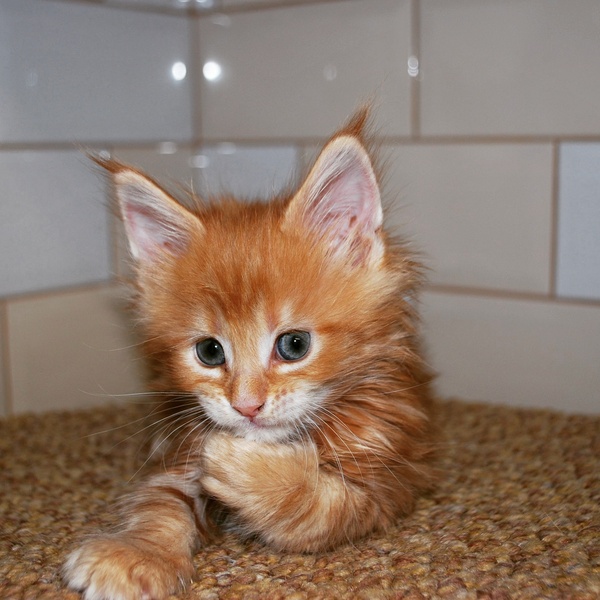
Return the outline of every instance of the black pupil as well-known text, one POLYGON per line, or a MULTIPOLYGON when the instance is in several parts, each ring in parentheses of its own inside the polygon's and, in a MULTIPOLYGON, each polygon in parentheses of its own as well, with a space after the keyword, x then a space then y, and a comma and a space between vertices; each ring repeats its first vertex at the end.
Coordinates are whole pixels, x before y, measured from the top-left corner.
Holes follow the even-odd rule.
POLYGON ((282 334, 277 341, 277 350, 280 357, 285 360, 291 361, 300 359, 306 355, 310 346, 310 334, 307 332, 303 332, 293 332, 282 334))
POLYGON ((213 338, 209 338, 197 343, 196 348, 196 352, 198 357, 201 362, 208 366, 218 366, 225 363, 225 356, 223 348, 219 342, 213 338))

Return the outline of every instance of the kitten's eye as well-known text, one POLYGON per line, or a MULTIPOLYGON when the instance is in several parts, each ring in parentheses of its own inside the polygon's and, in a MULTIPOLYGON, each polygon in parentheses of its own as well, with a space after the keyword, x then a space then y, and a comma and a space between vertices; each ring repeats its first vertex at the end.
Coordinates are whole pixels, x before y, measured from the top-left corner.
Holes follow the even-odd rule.
POLYGON ((201 341, 196 344, 196 353, 199 360, 207 366, 212 367, 219 366, 225 363, 225 354, 222 346, 218 341, 213 338, 208 338, 201 341))
POLYGON ((276 345, 277 352, 280 358, 287 361, 294 361, 303 358, 307 353, 310 347, 311 337, 308 332, 298 331, 283 333, 277 340, 276 345))

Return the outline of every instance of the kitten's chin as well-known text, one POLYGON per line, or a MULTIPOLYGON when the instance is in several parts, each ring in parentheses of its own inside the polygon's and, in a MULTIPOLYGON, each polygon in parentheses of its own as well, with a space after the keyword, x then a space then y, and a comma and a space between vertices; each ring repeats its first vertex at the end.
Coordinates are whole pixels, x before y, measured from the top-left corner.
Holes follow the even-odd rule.
POLYGON ((289 427, 267 425, 248 420, 248 421, 236 427, 234 431, 235 435, 246 439, 252 441, 264 443, 279 443, 291 440, 295 436, 289 427))

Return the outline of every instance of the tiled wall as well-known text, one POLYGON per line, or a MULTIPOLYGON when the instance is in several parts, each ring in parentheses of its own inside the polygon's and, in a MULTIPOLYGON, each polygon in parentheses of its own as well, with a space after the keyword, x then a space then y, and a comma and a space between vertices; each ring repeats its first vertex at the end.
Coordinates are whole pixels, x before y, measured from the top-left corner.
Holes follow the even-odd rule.
POLYGON ((600 4, 595 0, 305 0, 0 0, 0 287, 0 414, 89 406, 143 392, 143 365, 136 352, 137 339, 123 308, 118 276, 127 276, 121 231, 108 207, 104 182, 82 150, 108 151, 147 170, 169 187, 182 180, 199 192, 223 187, 246 196, 265 195, 295 181, 321 140, 336 129, 363 99, 377 99, 376 125, 388 171, 385 183, 389 220, 425 251, 432 275, 423 299, 425 333, 440 392, 477 400, 595 413, 600 409, 600 4), (210 77, 212 60, 221 70, 215 80, 210 77))

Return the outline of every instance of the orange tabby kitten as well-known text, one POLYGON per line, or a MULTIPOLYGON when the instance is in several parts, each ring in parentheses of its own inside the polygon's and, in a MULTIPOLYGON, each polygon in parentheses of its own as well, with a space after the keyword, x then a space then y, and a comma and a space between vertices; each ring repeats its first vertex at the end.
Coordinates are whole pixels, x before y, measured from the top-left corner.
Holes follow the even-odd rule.
POLYGON ((102 163, 112 174, 133 257, 137 266, 137 305, 147 335, 146 349, 157 375, 157 391, 171 396, 172 420, 154 445, 163 454, 162 469, 142 483, 122 504, 122 525, 117 531, 90 538, 69 557, 63 571, 70 587, 85 591, 85 599, 158 599, 182 588, 194 577, 193 555, 209 537, 217 519, 282 551, 321 551, 387 527, 412 508, 416 493, 430 484, 431 429, 428 414, 428 373, 420 356, 414 298, 421 272, 406 248, 383 231, 379 186, 363 140, 364 111, 328 142, 297 193, 265 203, 238 202, 227 198, 186 209, 149 178, 112 160, 102 163))

